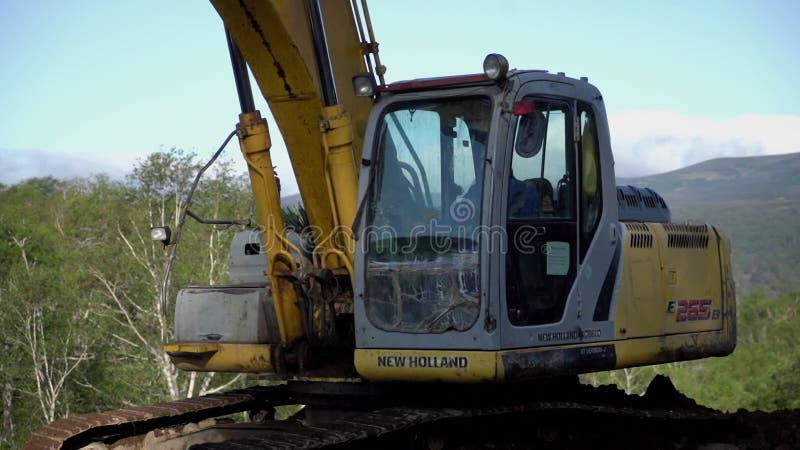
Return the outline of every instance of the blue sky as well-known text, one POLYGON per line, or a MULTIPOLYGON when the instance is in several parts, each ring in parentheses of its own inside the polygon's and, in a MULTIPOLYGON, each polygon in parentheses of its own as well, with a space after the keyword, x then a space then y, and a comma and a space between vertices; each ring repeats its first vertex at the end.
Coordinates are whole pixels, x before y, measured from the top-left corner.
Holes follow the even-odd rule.
MULTIPOLYGON (((502 52, 514 67, 563 71, 572 76, 586 76, 603 91, 610 118, 618 174, 633 175, 665 171, 715 156, 781 153, 800 150, 800 1, 553 2, 535 1, 373 1, 369 3, 389 80, 480 71, 485 53, 502 52)), ((0 25, 0 182, 11 183, 28 176, 73 176, 102 171, 121 176, 140 156, 175 145, 208 156, 236 122, 238 107, 221 22, 210 4, 203 2, 3 1, 0 25)), ((289 180, 291 171, 281 144, 277 142, 274 156, 288 191, 297 190, 289 180)), ((228 151, 236 158, 234 145, 228 151)))

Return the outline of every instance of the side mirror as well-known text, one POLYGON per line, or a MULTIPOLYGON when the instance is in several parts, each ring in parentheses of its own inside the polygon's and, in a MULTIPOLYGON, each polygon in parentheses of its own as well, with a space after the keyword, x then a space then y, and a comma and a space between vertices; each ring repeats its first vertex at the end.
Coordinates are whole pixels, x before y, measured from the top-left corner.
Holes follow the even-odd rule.
POLYGON ((547 130, 547 125, 545 117, 541 112, 535 111, 519 117, 517 132, 515 150, 518 155, 524 158, 530 158, 538 154, 542 148, 547 130))
POLYGON ((152 227, 150 231, 152 240, 156 241, 160 241, 165 247, 170 244, 171 234, 171 229, 167 226, 163 226, 161 227, 152 227))

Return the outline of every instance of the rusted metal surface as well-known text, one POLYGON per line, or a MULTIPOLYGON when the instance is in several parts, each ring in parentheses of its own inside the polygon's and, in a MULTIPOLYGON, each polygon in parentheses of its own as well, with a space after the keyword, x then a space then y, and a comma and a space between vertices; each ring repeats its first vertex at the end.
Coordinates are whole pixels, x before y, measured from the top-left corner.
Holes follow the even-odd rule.
POLYGON ((76 449, 96 441, 110 441, 125 437, 143 434, 153 430, 243 411, 286 398, 286 393, 284 385, 268 388, 254 388, 146 406, 134 407, 99 413, 92 413, 73 416, 57 420, 35 431, 23 448, 27 450, 45 450, 76 449))

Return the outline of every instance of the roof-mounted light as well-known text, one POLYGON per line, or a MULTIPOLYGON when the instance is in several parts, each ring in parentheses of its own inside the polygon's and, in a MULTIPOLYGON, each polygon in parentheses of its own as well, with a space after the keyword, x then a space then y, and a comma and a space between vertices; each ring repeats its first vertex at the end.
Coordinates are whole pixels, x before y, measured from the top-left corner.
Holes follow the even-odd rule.
POLYGON ((376 82, 374 76, 368 72, 356 74, 352 79, 353 86, 356 97, 370 97, 374 96, 377 90, 376 82))
POLYGON ((509 65, 507 59, 499 54, 494 53, 487 55, 483 63, 484 72, 488 78, 497 81, 501 81, 505 79, 508 71, 509 65))

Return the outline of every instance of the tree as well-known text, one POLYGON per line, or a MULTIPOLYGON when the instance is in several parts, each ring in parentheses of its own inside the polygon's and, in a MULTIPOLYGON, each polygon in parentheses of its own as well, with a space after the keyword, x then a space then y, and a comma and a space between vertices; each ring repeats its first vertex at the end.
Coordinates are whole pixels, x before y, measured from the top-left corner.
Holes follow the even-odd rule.
MULTIPOLYGON (((0 337, 0 412, 0 448, 19 448, 30 432, 45 422, 71 413, 106 410, 126 405, 143 404, 218 391, 241 383, 242 377, 228 374, 186 374, 174 369, 161 348, 160 328, 165 325, 158 300, 166 255, 162 246, 148 238, 151 225, 175 224, 175 218, 198 164, 193 155, 174 150, 146 157, 122 183, 103 176, 65 181, 49 178, 28 180, 0 191, 0 327, 4 332, 0 337)), ((212 227, 189 222, 186 228, 175 273, 175 285, 224 283, 227 270, 227 248, 235 229, 224 226, 212 227)), ((247 218, 252 207, 246 178, 233 174, 231 165, 223 161, 209 172, 196 193, 193 211, 206 218, 247 218)), ((170 289, 170 298, 174 298, 176 288, 170 289)))
MULTIPOLYGON (((149 227, 167 225, 177 229, 181 208, 199 166, 194 155, 172 150, 165 153, 152 154, 138 165, 127 179, 126 194, 128 205, 124 214, 108 225, 115 230, 116 252, 123 267, 90 266, 88 272, 99 282, 104 300, 98 313, 110 324, 109 334, 118 342, 127 359, 135 360, 144 358, 156 367, 168 398, 175 399, 219 391, 239 381, 241 376, 228 377, 218 385, 212 385, 216 374, 206 372, 199 381, 197 372, 187 374, 175 370, 162 348, 162 329, 169 335, 168 322, 171 311, 162 309, 160 297, 167 255, 160 243, 152 241, 147 234, 149 227)), ((173 278, 178 286, 201 283, 216 284, 226 265, 222 256, 226 253, 229 240, 223 240, 228 229, 193 225, 186 223, 173 278)), ((249 202, 245 201, 244 184, 231 174, 231 165, 223 162, 201 185, 191 209, 202 216, 210 218, 238 217, 249 210, 249 202)), ((173 298, 177 290, 170 286, 168 298, 173 298)))
POLYGON ((59 219, 72 195, 67 183, 48 178, 30 180, 0 192, 0 254, 3 260, 0 276, 0 326, 5 330, 13 330, 2 338, 5 366, 0 373, 0 384, 3 388, 3 426, 12 436, 5 441, 13 442, 13 433, 27 431, 41 421, 48 421, 69 413, 72 400, 77 394, 78 381, 92 356, 89 350, 93 337, 91 333, 81 329, 80 320, 86 313, 86 305, 78 299, 79 277, 74 271, 64 271, 72 265, 73 248, 65 237, 59 219), (19 413, 40 410, 40 419, 36 419, 19 413))

